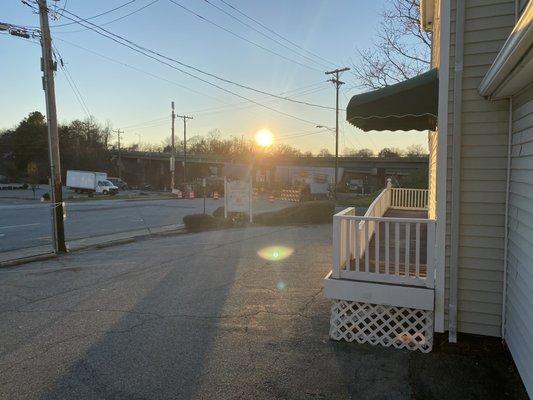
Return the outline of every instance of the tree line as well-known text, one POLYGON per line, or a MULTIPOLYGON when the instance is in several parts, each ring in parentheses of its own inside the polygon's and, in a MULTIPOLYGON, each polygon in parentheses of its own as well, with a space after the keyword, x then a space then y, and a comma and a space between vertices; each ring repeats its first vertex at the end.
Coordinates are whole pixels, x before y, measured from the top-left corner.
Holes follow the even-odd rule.
MULTIPOLYGON (((42 113, 36 111, 31 113, 14 128, 0 131, 0 175, 4 176, 6 180, 12 182, 20 180, 30 183, 47 183, 49 175, 49 156, 46 120, 42 113)), ((74 120, 67 124, 60 124, 58 128, 62 170, 64 174, 67 169, 100 170, 108 170, 114 168, 110 151, 110 141, 112 133, 110 126, 103 126, 91 118, 84 120, 74 120)))
MULTIPOLYGON (((49 161, 46 119, 42 113, 36 111, 31 113, 14 128, 0 131, 0 178, 11 182, 22 181, 32 184, 47 183, 49 175, 49 161)), ((110 174, 118 173, 116 138, 109 123, 102 125, 93 118, 82 120, 74 120, 68 123, 59 125, 59 135, 61 163, 63 174, 69 169, 106 171, 110 174)), ((204 136, 198 135, 187 140, 187 150, 189 154, 213 154, 232 157, 236 159, 247 159, 255 153, 267 154, 271 156, 288 157, 311 157, 316 155, 308 151, 303 152, 295 147, 281 143, 277 143, 265 149, 259 148, 254 141, 239 137, 222 137, 221 131, 213 130, 204 136)), ((419 145, 412 145, 403 150, 395 148, 384 148, 377 153, 378 157, 398 157, 403 156, 418 157, 427 155, 425 149, 419 145)), ((122 151, 142 151, 171 152, 170 138, 166 138, 160 145, 148 144, 134 144, 122 149, 122 151)), ((348 148, 343 151, 342 156, 361 157, 372 157, 376 155, 371 149, 352 149, 348 148)), ((333 156, 328 149, 321 149, 316 156, 327 157, 333 156)), ((177 154, 181 153, 184 145, 180 140, 175 143, 177 154)))

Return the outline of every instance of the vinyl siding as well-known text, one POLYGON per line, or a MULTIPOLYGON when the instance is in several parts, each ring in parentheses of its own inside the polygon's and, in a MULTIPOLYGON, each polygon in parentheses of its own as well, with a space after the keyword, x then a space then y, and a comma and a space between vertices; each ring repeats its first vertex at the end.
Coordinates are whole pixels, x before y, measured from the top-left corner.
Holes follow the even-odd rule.
POLYGON ((513 98, 513 126, 509 207, 508 253, 506 303, 505 338, 529 394, 533 397, 533 260, 533 86, 513 98))
MULTIPOLYGON (((479 96, 477 88, 514 26, 515 1, 481 0, 467 0, 465 12, 464 51, 462 91, 462 101, 460 195, 460 215, 459 222, 457 328, 459 332, 496 336, 500 336, 503 278, 504 216, 505 212, 506 170, 507 165, 508 101, 491 102, 479 96)), ((451 26, 449 100, 448 127, 447 212, 446 229, 446 290, 448 303, 450 258, 453 149, 453 121, 454 81, 453 70, 455 63, 455 2, 452 2, 451 26)))

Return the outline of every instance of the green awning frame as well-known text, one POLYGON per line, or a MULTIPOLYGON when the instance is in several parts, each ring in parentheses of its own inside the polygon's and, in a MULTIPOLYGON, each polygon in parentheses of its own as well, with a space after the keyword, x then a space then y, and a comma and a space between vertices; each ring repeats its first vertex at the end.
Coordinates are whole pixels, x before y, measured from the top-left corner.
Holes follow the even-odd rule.
POLYGON ((402 82, 373 91, 353 96, 348 104, 346 112, 346 118, 348 122, 364 131, 384 131, 435 130, 437 125, 438 101, 438 69, 434 69, 402 82))

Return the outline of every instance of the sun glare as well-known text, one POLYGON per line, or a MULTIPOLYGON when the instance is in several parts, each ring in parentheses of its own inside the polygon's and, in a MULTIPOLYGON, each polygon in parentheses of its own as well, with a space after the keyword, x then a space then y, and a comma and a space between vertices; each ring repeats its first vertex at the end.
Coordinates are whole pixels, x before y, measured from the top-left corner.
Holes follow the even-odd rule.
POLYGON ((262 147, 267 147, 271 145, 273 141, 273 136, 272 132, 268 129, 261 129, 256 133, 255 138, 257 144, 262 147))

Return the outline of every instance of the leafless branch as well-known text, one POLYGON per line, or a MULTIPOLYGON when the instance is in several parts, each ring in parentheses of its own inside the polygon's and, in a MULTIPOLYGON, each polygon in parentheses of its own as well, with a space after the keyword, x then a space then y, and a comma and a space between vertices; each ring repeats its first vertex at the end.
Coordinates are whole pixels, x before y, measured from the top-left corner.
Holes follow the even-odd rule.
POLYGON ((430 68, 431 42, 431 35, 421 30, 419 19, 419 0, 387 0, 387 7, 380 13, 381 21, 376 32, 376 39, 371 48, 363 49, 356 49, 356 59, 353 64, 353 74, 356 79, 356 86, 371 89, 375 89, 393 84, 412 77, 430 68))

